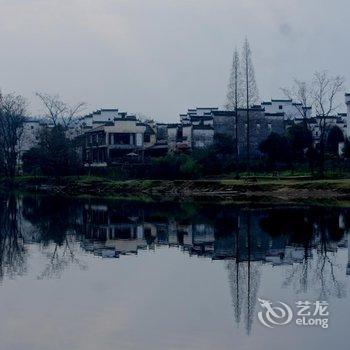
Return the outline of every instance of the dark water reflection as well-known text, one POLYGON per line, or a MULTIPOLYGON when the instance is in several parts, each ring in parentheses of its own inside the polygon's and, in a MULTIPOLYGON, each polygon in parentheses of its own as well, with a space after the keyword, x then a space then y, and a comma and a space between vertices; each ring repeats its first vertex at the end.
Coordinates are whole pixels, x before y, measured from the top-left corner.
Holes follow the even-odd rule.
MULTIPOLYGON (((343 309, 348 303, 350 263, 350 209, 309 207, 295 208, 249 208, 244 206, 170 202, 152 203, 129 201, 76 200, 48 197, 1 195, 0 200, 0 293, 10 293, 18 282, 18 288, 28 288, 41 294, 52 280, 60 279, 62 288, 69 288, 73 283, 67 276, 74 272, 74 280, 84 279, 84 273, 92 279, 103 276, 104 282, 115 278, 120 289, 120 281, 130 279, 129 273, 137 274, 139 289, 132 292, 136 301, 148 290, 147 279, 156 281, 154 274, 162 277, 162 265, 169 266, 174 277, 168 280, 175 283, 168 301, 176 306, 178 289, 182 282, 189 291, 188 300, 181 301, 190 307, 202 298, 197 295, 190 295, 192 287, 194 294, 198 293, 198 288, 190 284, 195 275, 187 276, 188 271, 209 282, 200 294, 207 300, 198 306, 199 310, 207 309, 207 302, 227 310, 227 301, 218 300, 216 289, 229 291, 231 322, 245 330, 237 333, 227 332, 224 320, 216 334, 223 333, 215 342, 216 349, 232 348, 236 342, 237 349, 252 346, 259 349, 284 348, 294 348, 295 345, 277 341, 264 343, 267 336, 261 326, 254 327, 260 293, 271 293, 266 297, 280 301, 282 294, 292 302, 302 296, 318 300, 343 300, 346 304, 335 304, 343 309), (211 277, 211 268, 208 262, 221 266, 226 280, 211 277), (114 275, 113 270, 109 270, 111 261, 115 269, 125 259, 125 268, 114 275), (137 255, 141 265, 134 266, 135 262, 128 259, 127 255, 137 255), (152 269, 147 269, 149 253, 153 255, 152 269), (93 271, 93 265, 99 263, 101 276, 93 271), (190 265, 182 265, 181 260, 188 261, 190 265)), ((157 328, 158 338, 140 332, 140 337, 124 339, 117 331, 121 327, 126 334, 138 325, 131 323, 127 326, 119 327, 117 322, 108 336, 95 335, 95 343, 83 344, 71 337, 51 343, 44 335, 38 336, 35 342, 26 334, 21 338, 11 336, 7 320, 11 318, 11 305, 3 306, 0 301, 0 328, 6 325, 7 333, 0 332, 0 339, 4 339, 5 349, 71 349, 90 348, 113 349, 119 341, 120 348, 140 349, 167 348, 171 349, 186 348, 213 348, 213 344, 189 322, 190 333, 185 338, 169 339, 157 328)), ((158 319, 157 302, 149 301, 151 310, 146 317, 158 319)), ((347 313, 339 316, 339 323, 349 323, 349 307, 346 306, 347 313)), ((312 341, 313 332, 300 336, 305 345, 312 341)), ((125 301, 122 309, 134 312, 135 305, 125 301)), ((340 334, 332 328, 327 336, 339 340, 340 334)), ((85 295, 83 285, 75 287, 77 295, 85 295)), ((329 347, 322 340, 323 333, 318 345, 322 350, 329 347)), ((19 329, 29 326, 23 321, 20 325, 11 324, 19 329)), ((151 289, 156 296, 159 288, 155 284, 151 289)), ((175 334, 182 329, 177 323, 173 330, 175 334)), ((202 317, 195 322, 210 323, 202 317)), ((56 325, 62 326, 63 320, 56 319, 56 325)), ((113 322, 113 316, 107 313, 109 322, 113 322)), ((67 302, 67 308, 75 305, 67 302)), ((163 318, 159 316, 159 323, 163 323, 163 318)), ((211 331, 216 331, 210 322, 211 331)), ((69 325, 73 332, 75 325, 69 325)), ((206 331, 212 340, 214 336, 206 331)), ((277 331, 280 337, 284 331, 277 331)), ((53 298, 60 296, 54 293, 53 298)))

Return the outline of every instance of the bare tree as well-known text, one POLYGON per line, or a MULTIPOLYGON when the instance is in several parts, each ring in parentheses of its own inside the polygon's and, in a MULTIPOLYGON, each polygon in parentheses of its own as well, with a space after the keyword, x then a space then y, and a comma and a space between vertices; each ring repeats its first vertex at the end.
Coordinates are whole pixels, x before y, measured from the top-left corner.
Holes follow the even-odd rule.
POLYGON ((19 150, 18 146, 23 132, 23 127, 25 119, 26 105, 27 107, 26 101, 23 96, 12 94, 0 95, 0 155, 2 164, 6 177, 12 182, 16 174, 16 167, 19 154, 19 150))
POLYGON ((309 110, 312 109, 313 101, 312 84, 308 83, 305 81, 297 79, 294 79, 294 85, 290 88, 281 88, 281 90, 287 98, 295 102, 295 108, 299 114, 303 121, 302 124, 304 139, 306 142, 305 147, 309 140, 312 143, 304 149, 305 153, 308 157, 309 166, 311 174, 314 175, 314 159, 315 151, 313 143, 312 130, 310 130, 309 119, 310 115, 309 110))
POLYGON ((344 77, 338 76, 333 77, 328 75, 329 74, 325 71, 315 73, 312 85, 312 95, 314 102, 315 109, 318 122, 319 133, 320 169, 320 175, 324 176, 325 151, 326 141, 328 129, 327 120, 329 116, 330 116, 339 108, 340 104, 337 104, 337 99, 338 95, 343 89, 344 81, 344 77))
POLYGON ((243 46, 242 53, 242 61, 243 77, 245 93, 245 102, 247 118, 247 127, 246 131, 247 145, 247 170, 250 171, 250 108, 259 102, 259 93, 255 78, 255 73, 254 66, 252 60, 252 54, 248 40, 249 39, 245 39, 243 46))
POLYGON ((228 87, 226 110, 235 112, 235 145, 236 167, 236 173, 237 179, 239 176, 239 141, 238 136, 238 108, 243 106, 244 97, 243 90, 243 83, 241 67, 239 53, 236 47, 234 52, 233 57, 232 65, 228 87))
POLYGON ((52 95, 38 92, 36 95, 39 98, 43 105, 47 116, 53 124, 54 126, 61 125, 66 128, 71 126, 75 118, 77 118, 81 112, 85 109, 86 105, 84 102, 80 102, 74 105, 70 105, 63 101, 61 99, 59 95, 52 95))
POLYGON ((298 79, 294 79, 294 85, 290 88, 281 88, 282 91, 287 98, 295 102, 296 102, 295 107, 300 115, 303 119, 305 125, 307 125, 308 109, 312 107, 312 89, 310 85, 306 82, 298 79))

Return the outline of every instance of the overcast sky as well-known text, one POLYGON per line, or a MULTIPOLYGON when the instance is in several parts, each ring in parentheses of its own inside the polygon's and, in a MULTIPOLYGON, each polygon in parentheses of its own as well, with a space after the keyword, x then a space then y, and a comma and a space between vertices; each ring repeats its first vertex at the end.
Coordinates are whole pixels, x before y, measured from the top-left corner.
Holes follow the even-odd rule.
POLYGON ((117 107, 128 112, 142 113, 163 121, 177 121, 179 113, 196 106, 221 106, 225 103, 226 89, 234 45, 240 46, 246 35, 251 45, 261 99, 283 97, 278 88, 290 85, 293 77, 309 79, 314 70, 326 69, 333 73, 350 77, 349 40, 349 27, 350 9, 349 0, 110 0, 0 0, 0 86, 3 92, 15 91, 28 98, 33 116, 40 112, 39 103, 34 95, 36 91, 60 94, 63 99, 71 103, 85 101, 88 105, 87 112, 97 108, 117 107))

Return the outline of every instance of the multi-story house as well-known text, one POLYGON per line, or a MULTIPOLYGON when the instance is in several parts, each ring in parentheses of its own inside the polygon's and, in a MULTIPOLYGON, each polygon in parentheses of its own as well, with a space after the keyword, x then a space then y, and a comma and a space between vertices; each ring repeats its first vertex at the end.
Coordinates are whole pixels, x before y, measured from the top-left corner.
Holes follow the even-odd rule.
POLYGON ((105 166, 109 164, 115 164, 129 160, 135 160, 144 157, 144 151, 156 145, 156 137, 155 130, 149 124, 141 122, 134 116, 119 116, 107 122, 97 121, 100 126, 88 128, 84 134, 83 159, 87 165, 100 166, 105 166))

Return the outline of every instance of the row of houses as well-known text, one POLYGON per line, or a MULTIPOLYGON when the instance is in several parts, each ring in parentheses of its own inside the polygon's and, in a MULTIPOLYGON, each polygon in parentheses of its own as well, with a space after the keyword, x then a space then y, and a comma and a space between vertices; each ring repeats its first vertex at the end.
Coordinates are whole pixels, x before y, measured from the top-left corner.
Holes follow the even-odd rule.
MULTIPOLYGON (((243 210, 233 211, 229 213, 222 213, 221 219, 216 221, 204 220, 200 221, 188 219, 184 221, 180 221, 170 216, 152 216, 152 210, 142 210, 124 206, 122 210, 99 204, 95 205, 87 204, 83 207, 82 215, 79 221, 83 249, 103 258, 118 258, 124 255, 132 255, 146 249, 154 249, 159 246, 178 247, 192 256, 208 258, 215 260, 260 261, 274 266, 300 264, 305 263, 305 259, 313 258, 312 253, 323 250, 333 253, 343 248, 348 248, 348 260, 345 273, 350 274, 350 232, 346 227, 344 213, 337 213, 334 217, 335 228, 344 233, 340 240, 336 241, 329 239, 325 242, 325 237, 328 233, 327 228, 319 226, 316 222, 312 223, 313 237, 307 244, 293 242, 292 235, 284 235, 273 237, 263 229, 261 223, 271 212, 256 210, 250 213, 243 210), (231 226, 223 225, 222 220, 230 219, 231 226)), ((304 219, 307 223, 309 218, 305 216, 304 219)))
MULTIPOLYGON (((91 166, 103 166, 143 160, 147 157, 163 156, 170 152, 188 152, 192 150, 205 148, 213 144, 216 135, 226 135, 235 140, 238 134, 238 151, 243 158, 247 151, 247 142, 248 114, 246 109, 238 109, 236 118, 235 112, 223 110, 216 107, 197 107, 179 115, 179 123, 158 123, 151 120, 142 121, 134 115, 114 109, 101 109, 76 120, 69 130, 67 135, 71 138, 80 137, 82 146, 81 152, 85 164, 91 166)), ((254 157, 260 157, 259 144, 273 132, 283 134, 288 127, 294 123, 301 123, 306 118, 307 122, 316 142, 320 135, 320 117, 313 116, 311 107, 304 108, 301 104, 288 100, 272 100, 253 107, 249 110, 249 126, 250 154, 254 157)), ((27 120, 22 139, 21 151, 24 152, 37 143, 38 131, 45 125, 42 121, 34 120, 27 120)), ((350 136, 350 126, 347 122, 350 111, 350 94, 346 94, 347 113, 343 113, 327 117, 327 123, 328 127, 337 126, 343 131, 344 137, 350 136)))

